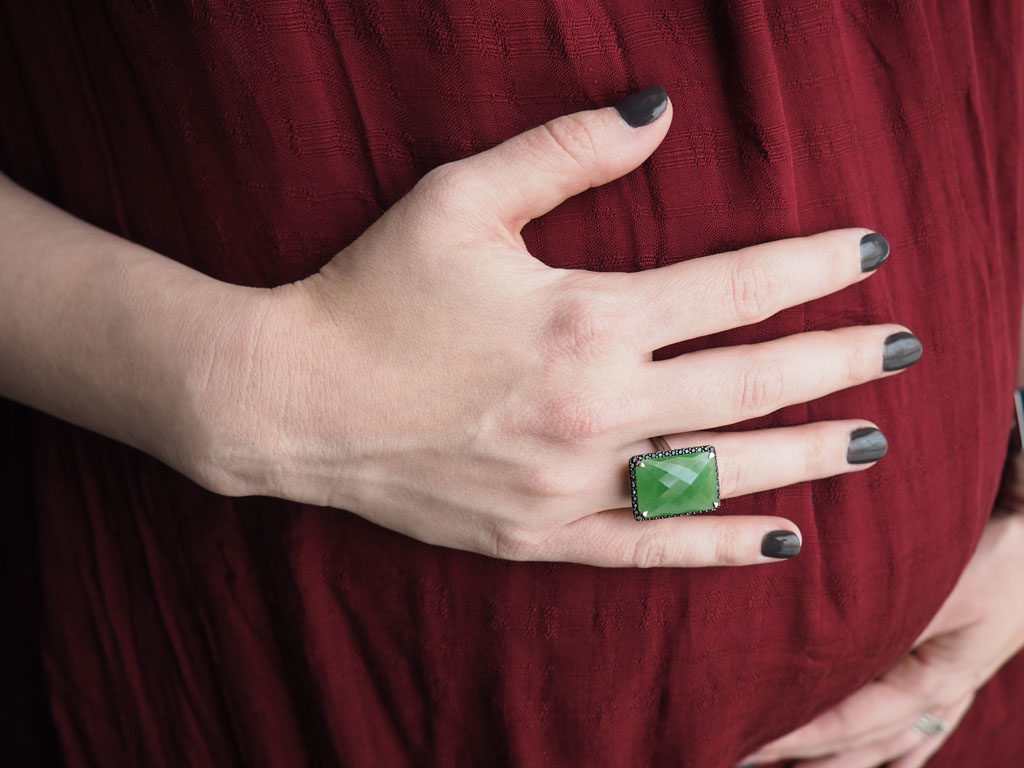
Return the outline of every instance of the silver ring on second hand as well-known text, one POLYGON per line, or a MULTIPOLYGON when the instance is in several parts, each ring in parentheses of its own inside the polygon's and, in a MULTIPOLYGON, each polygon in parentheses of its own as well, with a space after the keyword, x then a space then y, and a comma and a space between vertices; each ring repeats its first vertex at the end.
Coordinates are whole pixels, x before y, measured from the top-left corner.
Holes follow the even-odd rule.
POLYGON ((630 491, 634 518, 639 521, 695 514, 717 510, 720 506, 720 489, 717 462, 717 453, 713 445, 671 449, 663 436, 650 437, 656 451, 631 457, 629 461, 630 491))
POLYGON ((913 728, 924 736, 933 736, 948 731, 951 727, 949 722, 935 715, 927 713, 923 715, 914 723, 913 728))

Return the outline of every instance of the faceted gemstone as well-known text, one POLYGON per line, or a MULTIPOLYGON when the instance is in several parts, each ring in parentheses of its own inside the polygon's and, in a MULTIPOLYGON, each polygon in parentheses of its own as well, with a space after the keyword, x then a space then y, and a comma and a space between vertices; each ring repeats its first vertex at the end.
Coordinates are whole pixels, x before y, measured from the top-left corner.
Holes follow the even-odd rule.
POLYGON ((631 461, 637 513, 645 519, 651 519, 683 514, 693 514, 716 509, 719 501, 719 485, 715 453, 711 446, 696 450, 686 449, 656 458, 647 456, 631 461))

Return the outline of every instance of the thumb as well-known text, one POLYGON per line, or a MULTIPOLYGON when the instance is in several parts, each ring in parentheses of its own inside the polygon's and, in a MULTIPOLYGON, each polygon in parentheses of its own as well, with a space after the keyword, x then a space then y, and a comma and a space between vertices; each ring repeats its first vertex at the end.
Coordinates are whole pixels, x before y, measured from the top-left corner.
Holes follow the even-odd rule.
POLYGON ((494 216, 511 231, 516 233, 530 220, 546 213, 568 198, 621 177, 641 164, 662 141, 670 125, 672 109, 663 86, 653 86, 634 93, 613 107, 581 111, 559 117, 511 138, 488 150, 449 164, 449 170, 468 199, 473 200, 478 214, 494 216))

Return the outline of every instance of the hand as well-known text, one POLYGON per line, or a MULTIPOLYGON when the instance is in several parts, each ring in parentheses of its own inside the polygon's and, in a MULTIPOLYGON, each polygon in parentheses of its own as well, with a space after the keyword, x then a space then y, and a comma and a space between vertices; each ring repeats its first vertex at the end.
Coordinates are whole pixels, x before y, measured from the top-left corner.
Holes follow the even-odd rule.
POLYGON ((952 593, 906 657, 879 680, 868 685, 806 725, 757 751, 742 763, 774 762, 782 759, 815 758, 799 765, 818 768, 868 768, 888 763, 893 768, 922 767, 943 743, 969 708, 977 690, 1024 645, 1024 610, 1020 602, 1020 585, 1024 583, 1024 490, 1024 458, 1015 455, 1010 461, 995 514, 983 534, 980 544, 952 593), (926 737, 912 726, 926 712, 949 722, 951 731, 926 737))
MULTIPOLYGON (((229 494, 263 494, 351 510, 367 519, 425 542, 516 560, 561 560, 605 566, 695 566, 763 563, 762 542, 771 531, 799 531, 791 521, 774 517, 706 516, 641 524, 631 516, 626 469, 629 456, 652 451, 648 436, 667 435, 671 447, 715 444, 724 498, 864 468, 847 460, 851 432, 872 425, 857 419, 735 434, 704 432, 881 377, 886 340, 904 327, 881 325, 806 333, 758 345, 707 350, 653 363, 652 349, 759 321, 782 309, 841 289, 868 276, 878 260, 862 268, 861 239, 871 230, 849 229, 775 242, 632 274, 553 269, 529 255, 519 230, 572 195, 623 176, 652 153, 670 127, 671 104, 662 116, 641 127, 630 127, 613 107, 560 117, 477 155, 438 167, 315 276, 276 290, 262 311, 258 337, 237 381, 207 396, 211 417, 230 440, 217 446, 201 474, 208 487, 229 494)), ((910 365, 921 351, 916 339, 902 337, 902 357, 887 367, 910 365)))

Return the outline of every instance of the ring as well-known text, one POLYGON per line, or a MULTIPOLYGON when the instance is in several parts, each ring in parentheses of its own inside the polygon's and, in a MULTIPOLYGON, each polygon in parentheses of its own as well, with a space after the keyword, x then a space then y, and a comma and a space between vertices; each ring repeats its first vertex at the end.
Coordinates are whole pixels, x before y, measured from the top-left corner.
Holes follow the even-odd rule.
POLYGON ((703 513, 720 508, 720 491, 716 452, 714 446, 705 446, 671 449, 663 436, 650 437, 657 451, 631 457, 629 461, 630 490, 634 517, 639 521, 703 513))
POLYGON ((933 736, 948 731, 951 727, 949 723, 940 717, 926 713, 919 718, 914 724, 913 728, 925 736, 933 736))

